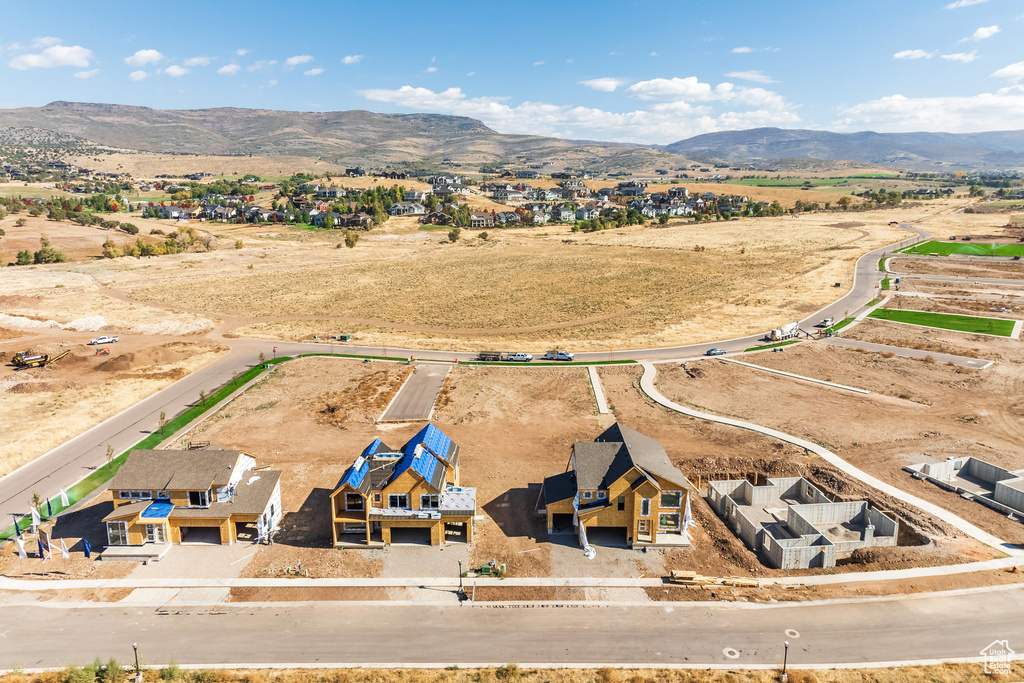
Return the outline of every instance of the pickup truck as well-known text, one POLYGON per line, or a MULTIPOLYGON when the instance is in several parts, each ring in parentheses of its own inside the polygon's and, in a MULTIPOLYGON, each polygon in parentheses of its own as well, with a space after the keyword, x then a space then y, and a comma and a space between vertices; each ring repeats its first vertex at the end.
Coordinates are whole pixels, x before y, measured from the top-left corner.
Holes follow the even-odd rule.
POLYGON ((117 343, 119 339, 117 336, 108 336, 104 335, 96 338, 88 342, 89 345, 96 345, 112 343, 117 343))
POLYGON ((531 354, 522 352, 509 353, 507 360, 511 362, 530 362, 533 360, 533 356, 531 354))
POLYGON ((554 351, 554 350, 546 353, 543 358, 544 360, 567 361, 574 361, 574 354, 572 353, 561 351, 554 351))

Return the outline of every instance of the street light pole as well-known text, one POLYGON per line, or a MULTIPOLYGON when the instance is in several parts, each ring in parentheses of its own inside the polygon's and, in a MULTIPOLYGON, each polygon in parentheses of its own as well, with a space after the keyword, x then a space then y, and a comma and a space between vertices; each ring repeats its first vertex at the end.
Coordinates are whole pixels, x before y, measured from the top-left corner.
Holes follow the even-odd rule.
POLYGON ((142 679, 138 656, 138 646, 137 642, 133 642, 132 645, 134 651, 135 663, 135 677, 136 683, 141 683, 142 679))
POLYGON ((788 679, 788 675, 786 671, 788 658, 788 654, 789 642, 785 640, 784 645, 784 660, 782 670, 781 679, 782 683, 787 683, 788 679))
POLYGON ((458 559, 459 569, 459 586, 457 594, 458 599, 460 604, 467 599, 463 584, 462 560, 458 559))

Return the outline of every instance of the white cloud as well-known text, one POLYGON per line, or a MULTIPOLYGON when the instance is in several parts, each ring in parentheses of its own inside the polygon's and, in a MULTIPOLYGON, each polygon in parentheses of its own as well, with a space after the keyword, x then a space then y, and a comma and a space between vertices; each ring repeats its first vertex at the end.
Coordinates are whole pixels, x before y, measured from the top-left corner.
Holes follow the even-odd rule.
POLYGON ((8 66, 21 71, 36 68, 50 68, 64 66, 72 66, 82 68, 88 67, 93 55, 92 51, 79 45, 72 46, 52 45, 39 52, 19 55, 12 59, 8 66))
POLYGON ((743 54, 752 52, 753 48, 746 46, 739 46, 741 47, 736 47, 731 50, 732 53, 739 54, 743 54))
POLYGON ((271 66, 276 65, 277 61, 275 60, 258 60, 246 68, 250 71, 258 71, 271 66))
POLYGON ((533 64, 533 66, 540 66, 545 64, 545 62, 543 61, 535 61, 533 64))
POLYGON ((352 64, 356 64, 363 60, 364 55, 358 54, 353 55, 349 55, 345 56, 341 59, 342 63, 349 65, 352 64))
POLYGON ((976 42, 992 37, 1000 32, 998 25, 994 25, 986 27, 979 27, 970 37, 962 39, 960 42, 965 42, 969 40, 972 40, 976 42))
POLYGON ((184 66, 188 67, 205 66, 209 65, 213 59, 206 57, 194 57, 184 61, 184 66))
POLYGON ((44 37, 37 37, 32 40, 31 46, 36 49, 48 47, 61 44, 62 40, 60 38, 49 36, 44 37))
POLYGON ((649 56, 654 57, 660 56, 658 52, 651 51, 653 52, 649 53, 649 56))
POLYGON ((475 76, 475 71, 471 71, 467 73, 467 76, 470 77, 475 76))
POLYGON ((251 50, 243 48, 240 48, 235 51, 236 56, 243 56, 249 53, 251 50))
POLYGON ((178 65, 171 65, 165 69, 163 73, 169 76, 176 78, 183 76, 189 73, 190 69, 185 68, 178 65))
POLYGON ((165 55, 154 49, 143 49, 124 59, 126 65, 140 67, 148 65, 146 64, 157 63, 163 59, 165 55))
POLYGON ((963 63, 970 63, 979 58, 975 50, 969 53, 962 53, 944 54, 940 57, 945 60, 963 63))
POLYGON ((241 69, 240 65, 232 63, 219 68, 217 71, 218 74, 223 75, 232 76, 238 73, 241 69))
POLYGON ((432 73, 437 72, 438 68, 434 66, 431 66, 426 69, 425 68, 425 73, 432 73))
MULTIPOLYGON (((517 105, 509 105, 504 97, 467 97, 457 86, 438 93, 422 87, 404 86, 395 90, 375 89, 360 92, 367 100, 386 103, 406 109, 453 114, 476 117, 500 132, 545 135, 570 138, 584 137, 621 142, 645 142, 666 143, 702 133, 721 130, 767 126, 791 126, 801 121, 783 99, 775 94, 765 100, 765 104, 750 111, 726 111, 716 115, 710 106, 696 106, 680 100, 651 104, 650 108, 624 112, 612 112, 594 108, 556 105, 542 102, 523 102, 517 105)), ((757 97, 748 97, 749 102, 755 102, 757 97)), ((739 102, 738 93, 733 97, 739 102)))
POLYGON ((909 98, 899 94, 856 105, 843 111, 834 125, 841 129, 867 129, 894 132, 910 132, 924 130, 950 132, 954 133, 1013 129, 1020 128, 1020 112, 1024 106, 1024 86, 1010 86, 991 93, 984 93, 973 96, 951 97, 909 98))
POLYGON ((276 86, 278 83, 279 82, 275 79, 273 79, 269 81, 269 85, 272 86, 276 86))
POLYGON ((313 56, 309 55, 297 55, 287 58, 285 61, 285 66, 288 68, 292 68, 298 65, 302 64, 307 63, 313 60, 313 56))
POLYGON ((908 60, 925 59, 930 59, 935 56, 935 53, 919 49, 909 49, 897 52, 892 55, 894 59, 908 60))
POLYGON ((80 71, 73 74, 75 78, 82 79, 88 79, 98 74, 100 69, 93 69, 86 71, 80 71))
POLYGON ((1008 65, 998 70, 991 75, 994 77, 1009 80, 1015 83, 1018 83, 1024 79, 1024 61, 1008 65))
POLYGON ((946 5, 946 9, 955 9, 981 4, 988 1, 986 0, 956 0, 956 1, 946 5))
POLYGON ((128 74, 128 79, 132 81, 139 81, 143 80, 149 76, 147 72, 143 70, 137 70, 132 72, 128 74))
POLYGON ((626 79, 605 77, 581 81, 578 83, 592 89, 603 92, 613 92, 619 87, 623 86, 628 82, 626 79))
POLYGON ((304 75, 309 76, 314 76, 322 74, 326 70, 323 68, 317 67, 312 69, 304 71, 304 75))
POLYGON ((724 74, 728 78, 732 78, 767 84, 773 83, 777 83, 778 81, 758 70, 750 70, 748 71, 736 71, 724 74))

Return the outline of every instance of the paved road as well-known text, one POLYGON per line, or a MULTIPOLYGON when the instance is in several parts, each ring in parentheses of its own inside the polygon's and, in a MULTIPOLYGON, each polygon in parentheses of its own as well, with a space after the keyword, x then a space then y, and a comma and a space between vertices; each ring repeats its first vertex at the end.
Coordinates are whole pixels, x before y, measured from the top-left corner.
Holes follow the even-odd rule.
POLYGON ((435 400, 451 367, 450 365, 425 364, 415 364, 413 373, 406 380, 381 418, 382 421, 408 421, 429 419, 433 412, 435 400))
POLYGON ((890 271, 890 273, 897 276, 902 280, 908 280, 910 279, 932 281, 958 282, 966 284, 975 283, 999 285, 1024 285, 1024 280, 997 278, 967 277, 944 275, 912 274, 907 274, 890 271))
MULTIPOLYGON (((167 388, 30 463, 21 469, 0 479, 0 529, 5 528, 13 513, 25 516, 33 492, 52 498, 93 469, 105 463, 108 442, 118 453, 136 442, 156 426, 161 411, 172 417, 197 400, 201 388, 209 393, 230 379, 233 371, 241 373, 256 362, 261 351, 268 358, 284 355, 330 352, 403 358, 414 356, 417 360, 464 361, 477 357, 474 352, 420 350, 376 346, 372 347, 343 344, 279 342, 240 338, 222 340, 233 350, 216 362, 191 374, 167 388)), ((903 227, 918 236, 867 253, 857 261, 853 284, 849 293, 801 322, 802 327, 809 330, 824 317, 843 318, 846 314, 855 315, 877 294, 876 286, 884 276, 876 267, 882 255, 918 240, 931 238, 932 234, 904 223, 903 227)), ((741 351, 762 342, 759 334, 730 340, 668 348, 578 353, 576 361, 641 360, 673 359, 703 355, 709 348, 719 347, 731 352, 741 351)))
POLYGON ((907 358, 921 359, 931 356, 937 363, 944 364, 952 363, 956 366, 975 369, 984 369, 990 366, 994 361, 926 351, 867 342, 839 337, 833 337, 820 340, 821 343, 831 344, 880 353, 891 353, 896 356, 907 358))
POLYGON ((114 657, 123 662, 131 662, 131 642, 138 642, 140 656, 147 664, 160 665, 174 659, 181 664, 359 664, 499 665, 514 662, 524 666, 550 664, 576 665, 631 664, 744 667, 781 665, 784 641, 790 641, 789 662, 795 666, 889 662, 978 657, 980 651, 995 639, 1010 639, 1010 646, 1020 651, 1024 629, 1024 591, 1018 588, 962 595, 948 594, 832 604, 813 603, 764 606, 730 603, 635 606, 512 607, 446 604, 424 610, 422 605, 389 605, 353 603, 231 605, 165 611, 118 606, 71 608, 48 606, 5 606, 0 636, 0 669, 52 667, 114 657), (735 659, 726 655, 726 648, 735 649, 735 659))

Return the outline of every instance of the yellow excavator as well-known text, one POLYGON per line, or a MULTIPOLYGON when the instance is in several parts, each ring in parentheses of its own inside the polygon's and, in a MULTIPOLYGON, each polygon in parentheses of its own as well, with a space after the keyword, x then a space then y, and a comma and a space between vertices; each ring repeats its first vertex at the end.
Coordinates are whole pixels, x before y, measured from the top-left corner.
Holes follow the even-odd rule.
POLYGON ((20 352, 15 355, 12 360, 13 365, 18 369, 42 367, 52 364, 60 360, 69 354, 71 350, 66 350, 55 357, 45 353, 41 354, 30 354, 27 352, 20 352))

